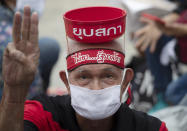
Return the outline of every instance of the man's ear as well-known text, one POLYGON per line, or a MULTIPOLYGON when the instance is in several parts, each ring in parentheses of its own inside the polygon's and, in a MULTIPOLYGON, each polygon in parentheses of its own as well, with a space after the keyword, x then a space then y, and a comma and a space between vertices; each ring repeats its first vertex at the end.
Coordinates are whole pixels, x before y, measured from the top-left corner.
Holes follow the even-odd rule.
POLYGON ((121 88, 121 96, 123 94, 129 83, 130 83, 134 76, 134 71, 130 68, 126 68, 126 71, 125 76, 122 83, 121 88))
POLYGON ((68 91, 68 93, 70 93, 70 89, 67 76, 66 77, 66 73, 63 69, 63 71, 60 71, 59 74, 61 79, 65 85, 68 91))

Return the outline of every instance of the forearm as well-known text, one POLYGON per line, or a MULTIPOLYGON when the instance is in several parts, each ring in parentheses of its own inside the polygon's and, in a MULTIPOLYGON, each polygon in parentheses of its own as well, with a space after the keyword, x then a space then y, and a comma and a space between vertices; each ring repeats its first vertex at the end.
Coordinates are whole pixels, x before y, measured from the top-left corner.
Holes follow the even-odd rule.
POLYGON ((166 25, 166 27, 164 28, 162 28, 163 32, 168 35, 170 36, 179 37, 186 37, 187 35, 187 24, 175 23, 171 24, 166 25))
POLYGON ((22 103, 1 103, 0 112, 0 130, 5 131, 23 131, 23 116, 24 104, 22 103))
POLYGON ((12 87, 13 88, 7 87, 5 84, 3 95, 1 102, 0 109, 0 130, 5 131, 23 131, 23 120, 24 108, 24 104, 26 93, 21 90, 14 91, 14 88, 12 87), (13 89, 13 90, 9 90, 9 89, 13 89))
POLYGON ((171 23, 176 22, 179 17, 180 16, 176 13, 173 13, 169 14, 163 17, 162 19, 167 23, 171 23))
POLYGON ((176 24, 175 36, 178 37, 182 37, 187 36, 187 24, 176 24))

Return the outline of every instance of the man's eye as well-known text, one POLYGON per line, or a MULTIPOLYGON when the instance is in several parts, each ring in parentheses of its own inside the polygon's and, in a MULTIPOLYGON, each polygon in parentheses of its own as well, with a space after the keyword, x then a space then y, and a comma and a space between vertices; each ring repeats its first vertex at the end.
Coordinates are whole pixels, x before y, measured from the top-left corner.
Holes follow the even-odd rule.
POLYGON ((85 76, 80 76, 81 79, 87 79, 89 77, 85 76))
POLYGON ((109 74, 105 76, 107 77, 105 78, 109 78, 112 79, 113 77, 113 75, 109 74))

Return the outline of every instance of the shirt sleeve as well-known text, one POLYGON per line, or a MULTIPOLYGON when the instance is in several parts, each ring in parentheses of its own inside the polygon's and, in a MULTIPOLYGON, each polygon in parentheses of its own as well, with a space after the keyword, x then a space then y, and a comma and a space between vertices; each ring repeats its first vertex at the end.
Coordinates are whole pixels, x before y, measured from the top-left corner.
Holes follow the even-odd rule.
POLYGON ((45 118, 45 113, 43 109, 43 107, 40 102, 36 101, 31 101, 29 100, 25 102, 24 109, 24 128, 26 125, 26 128, 32 125, 30 124, 31 123, 36 126, 37 127, 39 131, 42 130, 43 130, 44 126, 45 128, 45 123, 47 123, 46 119, 45 118), (31 122, 29 123, 27 122, 31 122))
POLYGON ((168 130, 165 123, 163 122, 162 121, 159 131, 168 131, 168 130))
POLYGON ((53 120, 53 116, 52 116, 51 112, 44 110, 43 106, 39 101, 33 100, 28 100, 25 102, 24 109, 24 128, 29 128, 28 131, 34 128, 35 128, 36 131, 66 131, 60 127, 59 123, 53 120), (36 129, 37 127, 37 130, 36 129))

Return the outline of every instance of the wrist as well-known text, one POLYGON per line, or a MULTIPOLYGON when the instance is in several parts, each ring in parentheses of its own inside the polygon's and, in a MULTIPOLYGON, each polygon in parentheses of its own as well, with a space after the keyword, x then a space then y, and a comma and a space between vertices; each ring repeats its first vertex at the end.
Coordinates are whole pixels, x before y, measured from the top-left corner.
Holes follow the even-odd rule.
POLYGON ((28 89, 28 87, 27 86, 23 86, 19 85, 21 86, 15 85, 17 86, 12 86, 10 87, 9 85, 5 84, 4 85, 2 100, 7 103, 24 103, 27 95, 28 89))
POLYGON ((167 15, 162 18, 162 20, 163 20, 167 23, 171 23, 176 22, 179 17, 179 15, 175 13, 173 13, 168 15, 167 15))

